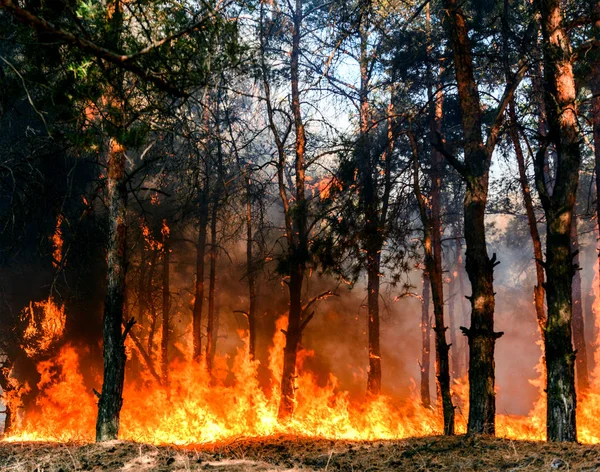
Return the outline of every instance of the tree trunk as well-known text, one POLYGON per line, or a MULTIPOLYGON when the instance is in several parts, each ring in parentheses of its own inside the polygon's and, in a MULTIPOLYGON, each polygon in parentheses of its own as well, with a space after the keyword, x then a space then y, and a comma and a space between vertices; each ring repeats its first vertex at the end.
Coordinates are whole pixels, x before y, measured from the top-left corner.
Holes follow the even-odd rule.
MULTIPOLYGON (((600 51, 598 47, 591 51, 590 57, 592 72, 590 82, 592 94, 592 118, 594 149, 595 179, 596 189, 596 222, 598 226, 598 240, 600 240, 600 51)), ((600 42, 600 1, 595 1, 592 10, 593 30, 594 38, 600 42)), ((598 267, 598 271, 600 276, 600 248, 597 247, 598 267)), ((600 277, 598 277, 598 282, 600 285, 600 277)))
MULTIPOLYGON (((577 389, 580 394, 587 392, 589 388, 589 381, 587 361, 587 353, 585 337, 585 330, 582 301, 582 295, 580 271, 576 269, 572 283, 572 317, 573 340, 576 354, 576 369, 577 389)), ((577 217, 574 210, 573 214, 571 230, 571 240, 574 266, 579 268, 579 248, 577 222, 577 217)))
MULTIPOLYGON (((480 99, 474 77, 472 55, 468 31, 464 15, 456 0, 444 0, 445 19, 452 47, 461 113, 465 160, 462 166, 462 175, 466 182, 466 189, 464 203, 464 229, 466 245, 466 269, 472 287, 471 304, 471 328, 461 327, 469 342, 469 405, 468 434, 495 434, 495 370, 494 353, 496 339, 503 334, 494 332, 494 315, 495 301, 493 283, 493 272, 495 264, 495 255, 490 259, 487 253, 485 226, 485 210, 487 199, 491 150, 483 143, 480 99)), ((456 168, 458 162, 452 162, 456 168)))
POLYGON ((8 405, 5 405, 4 416, 5 414, 3 433, 2 437, 3 436, 4 438, 9 437, 12 431, 12 411, 8 405))
MULTIPOLYGON (((543 257, 542 248, 529 183, 527 177, 525 159, 518 130, 518 121, 514 97, 510 102, 508 109, 508 113, 510 120, 509 134, 515 153, 518 166, 521 191, 526 212, 529 230, 533 246, 536 272, 536 284, 534 288, 534 304, 536 312, 536 316, 542 337, 546 323, 546 314, 544 308, 544 299, 545 295, 544 284, 544 275, 542 263, 543 257)), ((502 28, 504 65, 506 81, 510 81, 511 74, 509 58, 509 37, 510 33, 509 16, 509 0, 504 0, 502 28)), ((545 108, 540 108, 539 113, 540 120, 538 124, 539 130, 545 132, 545 108)), ((538 87, 539 92, 542 88, 538 78, 533 77, 534 87, 538 87)))
POLYGON ((148 301, 146 287, 146 279, 148 270, 148 262, 146 252, 146 247, 144 242, 141 247, 140 262, 140 274, 138 284, 138 324, 143 325, 145 321, 148 308, 148 301))
POLYGON ((548 314, 545 336, 547 383, 547 436, 549 441, 576 441, 576 398, 574 372, 575 358, 572 343, 572 281, 575 271, 571 249, 571 226, 578 182, 581 158, 579 145, 580 139, 577 117, 576 91, 571 60, 571 50, 564 23, 560 0, 538 0, 543 35, 544 79, 544 98, 548 123, 548 135, 545 143, 537 153, 535 162, 536 184, 547 220, 546 275, 546 291, 548 314), (551 194, 546 184, 544 172, 546 147, 551 144, 556 156, 556 168, 554 188, 551 194))
MULTIPOLYGON (((495 261, 487 256, 484 220, 487 188, 482 185, 473 185, 473 190, 467 189, 465 200, 465 239, 467 244, 466 255, 466 269, 472 286, 471 305, 471 328, 460 327, 469 340, 469 412, 468 433, 495 434, 495 365, 494 358, 495 342, 500 333, 494 333, 494 309, 495 303, 493 287, 493 269, 495 261)), ((487 177, 484 185, 487 187, 487 177)))
POLYGON ((414 180, 414 189, 419 206, 419 210, 423 227, 423 242, 425 257, 425 269, 431 286, 434 309, 436 358, 436 371, 439 405, 441 405, 444 421, 444 435, 454 435, 454 409, 452 402, 450 389, 449 358, 449 347, 446 341, 443 306, 443 290, 441 240, 440 203, 439 198, 441 179, 439 173, 440 160, 435 151, 431 152, 432 169, 431 174, 431 193, 430 198, 431 204, 429 209, 425 196, 421 192, 419 180, 419 155, 417 142, 411 130, 409 136, 413 152, 414 180))
POLYGON ((107 195, 109 226, 107 260, 108 282, 104 313, 103 340, 104 372, 102 390, 98 405, 98 414, 96 426, 96 442, 112 440, 118 438, 120 412, 123 402, 122 395, 124 382, 126 357, 124 344, 125 336, 122 329, 125 298, 126 262, 126 213, 127 197, 124 148, 113 137, 109 144, 108 160, 107 195))
POLYGON ((511 120, 511 124, 509 132, 517 160, 519 172, 519 178, 523 200, 527 216, 529 230, 533 246, 536 272, 536 284, 534 287, 534 304, 536 312, 536 317, 540 328, 540 332, 543 336, 546 324, 546 313, 544 307, 545 290, 544 287, 544 275, 542 263, 543 257, 542 246, 537 224, 529 183, 527 179, 525 161, 517 129, 517 120, 514 101, 510 105, 509 112, 511 120))
POLYGON ((441 177, 440 173, 441 159, 436 151, 432 150, 431 154, 432 158, 431 219, 431 235, 432 245, 430 254, 426 254, 429 276, 431 284, 435 323, 434 330, 436 334, 435 340, 436 344, 436 373, 438 382, 439 395, 441 399, 444 422, 444 435, 454 435, 454 408, 451 397, 450 384, 449 346, 446 340, 446 327, 444 323, 444 312, 443 285, 441 231, 440 199, 441 177))
POLYGON ((193 310, 193 358, 196 362, 200 359, 202 351, 202 330, 202 317, 204 297, 204 278, 208 214, 208 206, 206 194, 207 189, 202 189, 200 197, 199 213, 198 238, 196 245, 196 269, 195 298, 193 310))
MULTIPOLYGON (((467 299, 465 298, 464 267, 462 251, 462 237, 463 237, 460 220, 456 220, 454 225, 453 232, 456 260, 454 266, 454 278, 455 294, 456 298, 455 302, 460 310, 461 317, 463 325, 468 324, 468 306, 467 299)), ((463 378, 467 373, 467 368, 469 360, 468 338, 462 337, 460 341, 461 346, 455 350, 457 357, 462 357, 457 362, 458 371, 455 378, 463 378)))
POLYGON ((421 404, 426 408, 431 407, 430 384, 430 356, 431 358, 430 347, 431 344, 430 339, 430 315, 429 311, 430 299, 430 282, 426 270, 424 270, 422 280, 423 285, 422 292, 421 317, 422 350, 421 357, 421 380, 420 384, 421 404))
POLYGON ((381 365, 379 305, 380 285, 380 266, 382 243, 381 232, 379 226, 379 215, 373 167, 371 163, 370 129, 369 84, 370 80, 368 48, 369 26, 369 12, 364 10, 360 25, 360 89, 359 94, 360 116, 360 133, 357 145, 358 170, 360 174, 360 198, 365 214, 365 223, 363 245, 367 255, 367 325, 369 364, 367 372, 367 395, 376 396, 381 393, 381 378, 382 374, 381 365))
POLYGON ((163 273, 162 296, 162 328, 161 351, 161 367, 162 381, 165 386, 168 386, 169 379, 168 372, 168 356, 169 334, 170 308, 170 231, 163 219, 162 235, 163 237, 163 273))
MULTIPOLYGON (((458 274, 458 294, 463 322, 466 326, 468 322, 469 314, 469 306, 465 295, 466 291, 465 287, 464 272, 465 271, 462 253, 462 245, 461 238, 463 236, 459 226, 457 233, 458 233, 456 241, 457 261, 456 265, 458 274)), ((465 336, 463 339, 463 345, 461 351, 464 358, 462 371, 460 377, 462 377, 467 374, 467 370, 469 363, 469 351, 468 340, 465 336)))
MULTIPOLYGON (((442 157, 439 152, 434 146, 430 146, 431 174, 431 215, 429 219, 431 233, 431 245, 425 248, 426 265, 431 285, 435 321, 436 371, 438 391, 438 397, 441 401, 444 423, 444 435, 454 435, 454 408, 451 397, 449 351, 450 347, 447 343, 444 316, 443 276, 442 259, 442 232, 441 211, 442 157)), ((440 134, 443 114, 443 98, 441 89, 434 94, 431 66, 428 64, 427 78, 428 86, 427 94, 430 102, 429 119, 430 133, 440 134)), ((430 7, 429 2, 426 8, 428 31, 430 30, 430 7)), ((432 53, 429 39, 428 56, 432 53)), ((432 135, 429 142, 433 142, 434 137, 432 135)), ((442 66, 439 74, 443 73, 442 66)), ((426 211, 421 213, 426 215, 426 211)))
MULTIPOLYGON (((137 324, 142 326, 146 323, 147 302, 145 289, 147 269, 147 262, 145 242, 142 242, 140 249, 140 264, 139 269, 140 271, 138 281, 138 287, 137 291, 138 297, 137 324)), ((141 370, 141 365, 139 352, 133 349, 131 358, 129 361, 129 371, 137 378, 139 377, 141 370)))
POLYGON ((368 343, 369 361, 367 390, 368 394, 375 396, 381 394, 381 378, 382 374, 381 365, 380 334, 379 302, 380 288, 380 251, 370 250, 367 255, 368 261, 367 275, 368 279, 368 343))
POLYGON ((154 346, 154 337, 156 333, 157 313, 153 294, 154 286, 153 282, 158 253, 153 249, 150 264, 150 268, 147 281, 146 292, 147 293, 151 316, 148 330, 147 349, 146 348, 148 355, 151 359, 154 346))
POLYGON ((281 396, 278 414, 280 419, 287 419, 293 414, 295 390, 294 381, 296 369, 297 350, 300 342, 302 326, 308 319, 302 320, 303 313, 302 306, 302 289, 305 269, 308 256, 307 205, 305 191, 305 158, 306 136, 301 109, 299 83, 299 67, 301 28, 303 18, 302 9, 302 0, 296 0, 293 15, 293 28, 290 72, 291 84, 291 106, 296 137, 295 144, 295 199, 293 211, 290 210, 285 191, 281 192, 283 181, 282 163, 280 163, 278 178, 283 205, 286 210, 286 233, 288 244, 289 269, 290 276, 288 285, 290 298, 288 325, 286 333, 286 344, 284 350, 284 359, 281 388, 281 396), (289 226, 292 219, 292 227, 289 226))
POLYGON ((209 285, 208 308, 206 342, 206 364, 208 373, 212 375, 213 362, 214 360, 217 326, 215 322, 215 305, 216 283, 216 268, 218 248, 217 239, 217 231, 218 195, 213 203, 211 219, 211 245, 210 252, 209 285))
MULTIPOLYGON (((12 370, 12 363, 9 358, 5 352, 6 357, 4 362, 0 366, 0 389, 2 390, 2 394, 5 395, 13 388, 9 381, 9 377, 12 370)), ((2 436, 7 437, 11 434, 12 430, 13 422, 13 413, 11 407, 5 403, 4 406, 4 413, 5 417, 4 422, 3 432, 2 436)))
MULTIPOLYGON (((284 359, 282 375, 281 392, 281 396, 278 415, 280 419, 285 419, 290 417, 294 411, 294 407, 296 367, 297 351, 301 336, 301 325, 302 307, 301 296, 304 273, 304 269, 301 265, 297 265, 291 273, 288 287, 289 289, 290 300, 288 322, 288 326, 285 332, 286 340, 286 344, 284 350, 284 359)), ((293 252, 290 256, 294 256, 293 252)))
POLYGON ((252 204, 252 200, 250 183, 250 179, 248 176, 246 184, 247 188, 246 217, 247 243, 246 247, 247 251, 247 272, 249 295, 248 324, 249 334, 249 354, 251 359, 255 359, 256 339, 256 300, 257 296, 256 289, 256 277, 254 265, 253 248, 252 204))
POLYGON ((448 313, 450 336, 450 346, 453 347, 451 357, 451 378, 456 379, 460 378, 460 358, 456 333, 456 325, 455 298, 457 294, 456 291, 456 280, 454 274, 451 274, 450 280, 448 286, 448 290, 449 294, 448 299, 448 313))

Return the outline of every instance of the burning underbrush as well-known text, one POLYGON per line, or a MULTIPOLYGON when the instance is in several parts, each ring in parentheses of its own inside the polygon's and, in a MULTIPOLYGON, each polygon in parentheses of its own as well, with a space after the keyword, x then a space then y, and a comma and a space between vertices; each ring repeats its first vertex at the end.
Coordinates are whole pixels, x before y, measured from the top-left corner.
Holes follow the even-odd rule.
MULTIPOLYGON (((319 385, 315 377, 302 369, 302 361, 313 354, 304 350, 299 357, 299 375, 296 380, 296 404, 293 418, 281 423, 277 417, 280 394, 278 380, 281 376, 285 318, 281 318, 269 353, 269 368, 272 380, 270 390, 259 384, 257 372, 259 363, 249 357, 245 335, 240 331, 244 344, 233 358, 218 357, 212 376, 207 375, 205 365, 187 360, 174 360, 169 367, 168 385, 149 375, 141 381, 126 382, 120 434, 121 439, 156 445, 183 445, 211 443, 239 438, 274 436, 282 434, 332 440, 391 440, 440 434, 442 428, 440 416, 436 410, 422 407, 416 394, 404 399, 381 396, 359 402, 352 400, 333 375, 325 386, 319 385)), ((21 411, 6 442, 35 441, 67 442, 76 441, 90 442, 94 440, 97 400, 90 385, 86 385, 80 363, 80 355, 75 347, 66 344, 55 358, 38 364, 40 379, 35 407, 23 412, 17 395, 4 397, 12 411, 21 411)), ((497 434, 503 438, 526 440, 545 440, 545 400, 542 391, 528 416, 497 415, 497 434)), ((580 398, 578 412, 579 440, 588 444, 600 443, 600 393, 597 376, 590 392, 580 398)), ((459 405, 459 412, 467 412, 468 389, 465 382, 454 382, 455 404, 459 405)), ((464 433, 466 429, 464 414, 457 416, 457 433, 464 433)), ((102 379, 96 378, 96 386, 102 379)))

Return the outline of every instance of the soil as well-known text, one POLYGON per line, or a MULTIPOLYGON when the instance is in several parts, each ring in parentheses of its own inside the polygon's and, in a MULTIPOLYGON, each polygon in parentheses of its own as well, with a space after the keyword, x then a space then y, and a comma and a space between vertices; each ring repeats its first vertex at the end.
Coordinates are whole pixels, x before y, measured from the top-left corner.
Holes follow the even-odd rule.
POLYGON ((217 444, 184 447, 158 446, 131 442, 117 441, 100 444, 26 442, 22 443, 0 442, 0 471, 37 471, 41 472, 78 471, 211 471, 215 472, 270 471, 440 471, 600 471, 600 446, 516 441, 495 438, 458 436, 453 438, 431 437, 389 441, 345 441, 278 436, 265 438, 239 439, 217 444))

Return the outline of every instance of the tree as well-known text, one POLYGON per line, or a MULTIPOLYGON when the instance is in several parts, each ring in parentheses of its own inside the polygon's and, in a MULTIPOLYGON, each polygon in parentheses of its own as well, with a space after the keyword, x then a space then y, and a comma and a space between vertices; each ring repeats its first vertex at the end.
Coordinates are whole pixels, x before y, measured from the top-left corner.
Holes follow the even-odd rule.
POLYGON ((546 218, 546 296, 548 308, 548 315, 544 338, 547 380, 547 436, 549 441, 576 441, 576 397, 574 376, 575 358, 572 343, 572 281, 576 268, 573 263, 574 254, 571 250, 571 227, 578 183, 581 158, 579 129, 577 121, 576 90, 571 59, 571 47, 565 27, 563 10, 558 0, 538 0, 536 4, 540 11, 543 40, 544 96, 548 125, 548 135, 543 138, 535 159, 535 172, 536 184, 546 218), (552 192, 547 186, 545 172, 545 161, 546 151, 551 146, 555 155, 556 170, 552 192))
MULTIPOLYGON (((493 270, 497 263, 495 253, 490 259, 487 252, 485 224, 485 211, 488 194, 489 172, 493 152, 498 139, 504 111, 526 71, 525 61, 519 61, 518 68, 505 88, 495 117, 484 142, 482 134, 482 107, 473 70, 473 56, 466 18, 462 6, 455 0, 444 0, 444 21, 452 51, 461 113, 464 155, 463 162, 442 147, 438 134, 435 140, 436 146, 466 182, 464 205, 464 229, 466 245, 466 270, 471 284, 472 294, 469 298, 472 310, 470 328, 461 327, 469 342, 469 409, 468 432, 472 434, 495 434, 495 367, 494 358, 495 342, 503 333, 494 331, 494 313, 495 301, 493 283, 493 270)), ((530 26, 525 41, 530 41, 534 28, 530 26)))

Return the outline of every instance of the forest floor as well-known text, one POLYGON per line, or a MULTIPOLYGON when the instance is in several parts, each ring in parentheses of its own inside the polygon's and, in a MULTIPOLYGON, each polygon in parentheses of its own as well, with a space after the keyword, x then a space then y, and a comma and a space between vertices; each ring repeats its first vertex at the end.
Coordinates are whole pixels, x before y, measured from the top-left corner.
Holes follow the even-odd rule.
POLYGON ((0 442, 0 471, 105 471, 211 471, 215 472, 270 471, 412 471, 446 470, 451 471, 600 471, 600 446, 550 444, 490 438, 469 438, 462 436, 452 438, 432 437, 390 441, 337 441, 279 436, 253 439, 242 439, 211 445, 180 447, 157 446, 123 441, 116 441, 102 444, 52 443, 22 443, 0 442))

